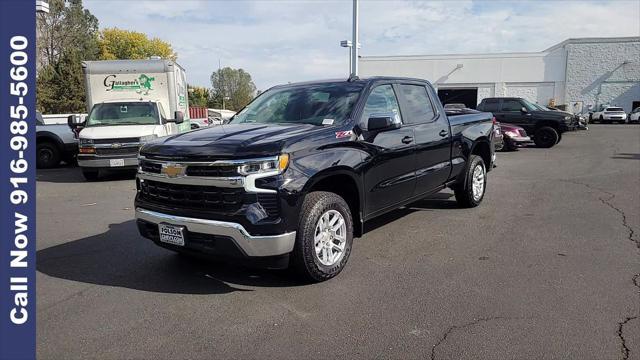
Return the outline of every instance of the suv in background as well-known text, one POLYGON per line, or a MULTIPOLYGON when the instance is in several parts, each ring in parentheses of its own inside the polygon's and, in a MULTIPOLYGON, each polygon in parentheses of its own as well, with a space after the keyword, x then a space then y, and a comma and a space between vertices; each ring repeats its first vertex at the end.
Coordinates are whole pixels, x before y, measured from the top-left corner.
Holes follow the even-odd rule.
POLYGON ((536 105, 522 98, 511 97, 495 98, 486 98, 482 100, 477 109, 481 111, 493 113, 497 121, 516 125, 525 129, 527 133, 531 135, 536 146, 543 148, 548 148, 552 147, 560 141, 562 134, 571 128, 573 121, 573 116, 567 113, 555 111, 545 111, 536 105))
POLYGON ((609 123, 618 122, 623 124, 626 123, 627 115, 623 108, 618 107, 614 107, 608 106, 601 109, 601 110, 596 112, 592 114, 592 122, 609 123))

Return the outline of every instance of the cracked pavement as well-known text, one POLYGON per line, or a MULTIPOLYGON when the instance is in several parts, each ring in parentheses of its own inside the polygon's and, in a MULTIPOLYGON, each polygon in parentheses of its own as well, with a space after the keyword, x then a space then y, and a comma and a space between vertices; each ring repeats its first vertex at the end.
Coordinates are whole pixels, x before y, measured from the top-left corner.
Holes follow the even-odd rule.
POLYGON ((530 149, 498 154, 498 167, 489 174, 487 195, 480 208, 459 210, 448 191, 387 215, 367 225, 369 232, 356 241, 346 271, 328 283, 303 285, 284 272, 240 268, 228 265, 186 260, 139 237, 133 219, 134 180, 121 176, 97 183, 84 183, 77 168, 62 168, 38 172, 37 248, 38 358, 46 359, 104 358, 283 359, 318 358, 451 359, 640 359, 640 125, 593 125, 589 131, 568 133, 554 149, 530 149))

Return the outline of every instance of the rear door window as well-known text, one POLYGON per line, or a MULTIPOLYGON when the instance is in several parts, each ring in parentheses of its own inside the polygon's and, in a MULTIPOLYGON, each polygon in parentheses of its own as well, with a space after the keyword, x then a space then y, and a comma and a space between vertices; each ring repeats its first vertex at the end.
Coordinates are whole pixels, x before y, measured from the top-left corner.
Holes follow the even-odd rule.
POLYGON ((504 112, 520 112, 523 106, 524 105, 520 103, 520 101, 512 99, 505 99, 504 101, 503 99, 502 110, 504 112))
POLYGON ((398 86, 405 103, 402 106, 406 105, 406 109, 403 107, 405 123, 410 124, 425 123, 433 121, 435 118, 436 113, 430 100, 425 87, 421 85, 416 85, 402 84, 398 86))
POLYGON ((482 111, 489 112, 497 112, 498 110, 499 99, 486 99, 484 100, 483 100, 478 109, 482 111))

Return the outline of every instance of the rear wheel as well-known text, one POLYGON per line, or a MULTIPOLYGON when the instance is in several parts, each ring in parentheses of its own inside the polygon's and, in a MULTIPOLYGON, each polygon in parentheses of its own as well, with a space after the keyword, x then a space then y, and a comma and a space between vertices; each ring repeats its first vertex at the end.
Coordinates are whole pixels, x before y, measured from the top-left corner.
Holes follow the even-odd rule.
POLYGON ((534 137, 534 141, 536 145, 541 148, 550 148, 557 144, 559 140, 559 136, 558 132, 554 129, 548 126, 544 126, 536 130, 534 137))
POLYGON ((61 157, 60 152, 58 148, 54 143, 48 142, 43 142, 41 143, 37 143, 36 148, 36 164, 37 168, 51 168, 56 166, 60 163, 61 157))
POLYGON ((465 176, 465 182, 454 189, 455 197, 458 204, 462 207, 469 208, 478 206, 483 200, 486 188, 486 168, 483 159, 479 156, 475 155, 471 155, 470 159, 470 163, 465 176))
POLYGON ((343 198, 334 193, 317 191, 309 193, 305 198, 300 216, 297 236, 291 260, 293 268, 306 279, 316 282, 325 281, 339 274, 347 263, 351 250, 353 238, 353 225, 350 208, 343 198))
POLYGON ((99 170, 86 169, 82 169, 82 173, 84 178, 88 181, 94 181, 98 180, 100 174, 99 170))

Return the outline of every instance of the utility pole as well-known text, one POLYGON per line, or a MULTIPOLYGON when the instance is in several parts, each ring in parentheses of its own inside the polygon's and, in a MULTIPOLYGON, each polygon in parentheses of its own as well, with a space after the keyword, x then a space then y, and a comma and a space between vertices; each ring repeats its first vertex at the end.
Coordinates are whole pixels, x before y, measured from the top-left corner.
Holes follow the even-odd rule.
POLYGON ((351 51, 351 77, 358 77, 359 69, 358 62, 359 34, 359 0, 353 0, 353 35, 351 51))

